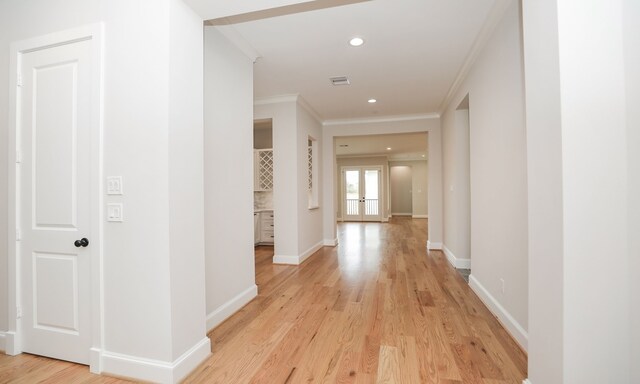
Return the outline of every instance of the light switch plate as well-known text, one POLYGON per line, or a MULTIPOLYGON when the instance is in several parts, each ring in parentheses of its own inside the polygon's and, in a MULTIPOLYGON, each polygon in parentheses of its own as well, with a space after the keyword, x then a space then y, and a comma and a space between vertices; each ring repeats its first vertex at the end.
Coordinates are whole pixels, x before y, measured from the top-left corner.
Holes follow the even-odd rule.
POLYGON ((122 176, 110 176, 112 177, 107 177, 107 195, 123 195, 123 191, 122 176))
POLYGON ((108 204, 107 205, 107 221, 112 222, 123 222, 123 204, 119 203, 110 203, 108 204))

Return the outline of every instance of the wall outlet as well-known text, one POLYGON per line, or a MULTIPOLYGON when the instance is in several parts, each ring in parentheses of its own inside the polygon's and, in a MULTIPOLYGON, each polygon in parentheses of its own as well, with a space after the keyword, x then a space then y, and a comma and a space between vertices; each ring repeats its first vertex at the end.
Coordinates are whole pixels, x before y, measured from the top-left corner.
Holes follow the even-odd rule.
POLYGON ((503 278, 500 278, 501 289, 501 293, 504 294, 505 292, 505 282, 503 278))

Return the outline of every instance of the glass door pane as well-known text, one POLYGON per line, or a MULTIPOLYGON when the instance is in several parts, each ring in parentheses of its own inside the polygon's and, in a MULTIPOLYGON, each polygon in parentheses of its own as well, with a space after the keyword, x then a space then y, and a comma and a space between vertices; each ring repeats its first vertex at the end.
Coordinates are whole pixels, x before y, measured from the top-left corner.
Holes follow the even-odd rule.
POLYGON ((370 216, 378 216, 379 214, 379 170, 373 170, 369 169, 364 171, 365 195, 365 201, 364 214, 370 216))
POLYGON ((360 170, 345 170, 345 193, 346 201, 345 208, 347 217, 348 216, 360 215, 359 203, 360 199, 360 170))

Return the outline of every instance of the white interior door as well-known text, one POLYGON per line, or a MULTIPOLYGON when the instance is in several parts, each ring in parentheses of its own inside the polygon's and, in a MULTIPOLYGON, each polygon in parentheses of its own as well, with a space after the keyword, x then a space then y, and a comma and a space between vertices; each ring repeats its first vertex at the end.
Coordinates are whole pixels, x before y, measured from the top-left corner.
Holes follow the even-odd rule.
POLYGON ((381 221, 382 217, 381 210, 381 169, 378 167, 346 167, 342 169, 343 179, 343 220, 348 221, 381 221))
POLYGON ((92 250, 89 237, 91 233, 91 106, 92 54, 91 39, 22 53, 19 70, 22 81, 18 95, 18 132, 21 163, 18 174, 18 195, 19 203, 18 226, 21 238, 18 244, 21 283, 22 335, 22 351, 30 353, 87 364, 91 345, 91 323, 90 286, 92 250))

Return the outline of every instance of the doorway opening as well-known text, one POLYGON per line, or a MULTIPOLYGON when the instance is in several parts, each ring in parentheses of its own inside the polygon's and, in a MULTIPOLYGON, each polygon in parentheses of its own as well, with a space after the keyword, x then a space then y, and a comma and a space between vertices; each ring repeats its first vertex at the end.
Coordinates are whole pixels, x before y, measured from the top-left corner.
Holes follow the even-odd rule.
POLYGON ((273 140, 273 123, 272 119, 254 120, 253 140, 254 162, 254 254, 256 263, 264 261, 270 263, 272 255, 274 254, 275 236, 275 228, 273 196, 274 183, 273 140))
POLYGON ((468 94, 461 102, 457 108, 455 114, 458 156, 457 161, 459 168, 457 174, 459 179, 454 181, 455 184, 450 186, 450 192, 453 196, 458 212, 456 213, 461 247, 461 258, 466 262, 457 269, 468 283, 471 272, 471 186, 470 139, 470 129, 469 96, 468 94), (457 183, 457 187, 453 186, 457 183))

